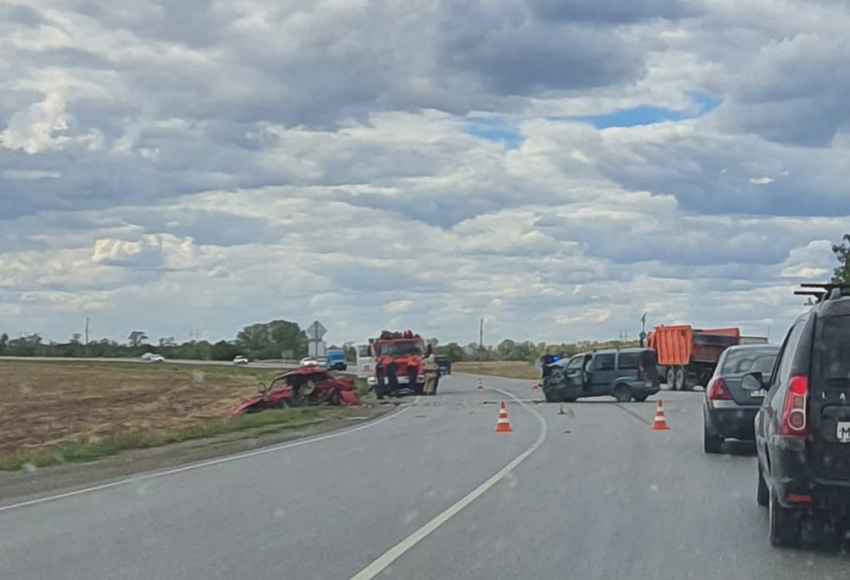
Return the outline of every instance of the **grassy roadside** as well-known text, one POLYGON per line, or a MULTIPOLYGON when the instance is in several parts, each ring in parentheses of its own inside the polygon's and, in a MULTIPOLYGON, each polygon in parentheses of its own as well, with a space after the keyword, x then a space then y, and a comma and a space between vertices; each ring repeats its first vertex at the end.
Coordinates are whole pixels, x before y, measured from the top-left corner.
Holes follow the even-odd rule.
POLYGON ((75 443, 51 447, 20 451, 0 457, 0 471, 18 471, 28 465, 40 468, 59 464, 91 461, 116 454, 126 450, 144 449, 249 430, 253 436, 276 431, 310 426, 325 422, 336 410, 328 407, 309 407, 295 409, 271 410, 256 414, 237 417, 232 420, 215 419, 184 427, 147 431, 121 433, 82 443, 75 443))
POLYGON ((540 379, 541 373, 540 369, 530 363, 519 361, 498 361, 494 362, 484 362, 480 363, 480 368, 478 362, 457 362, 452 365, 453 370, 461 373, 476 374, 506 378, 529 380, 533 381, 540 379))

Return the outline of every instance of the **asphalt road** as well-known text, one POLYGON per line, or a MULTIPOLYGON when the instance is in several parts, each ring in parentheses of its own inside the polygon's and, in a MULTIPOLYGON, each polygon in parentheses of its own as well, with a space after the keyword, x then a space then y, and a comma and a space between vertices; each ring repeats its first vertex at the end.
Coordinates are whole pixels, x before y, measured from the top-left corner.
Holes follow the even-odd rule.
MULTIPOLYGON (((767 513, 755 503, 755 461, 746 445, 729 445, 730 455, 706 456, 701 451, 700 393, 662 393, 671 432, 654 432, 650 428, 655 402, 623 404, 604 401, 559 405, 519 403, 496 390, 476 391, 476 378, 458 375, 445 378, 437 398, 423 398, 381 421, 336 436, 191 469, 140 478, 75 495, 17 506, 0 500, 0 578, 262 579, 438 578, 715 579, 842 579, 850 575, 850 561, 837 551, 775 550, 767 544, 767 513), (514 433, 496 435, 494 428, 500 400, 506 400, 514 433)), ((525 399, 540 398, 528 382, 485 378, 485 384, 525 399)))

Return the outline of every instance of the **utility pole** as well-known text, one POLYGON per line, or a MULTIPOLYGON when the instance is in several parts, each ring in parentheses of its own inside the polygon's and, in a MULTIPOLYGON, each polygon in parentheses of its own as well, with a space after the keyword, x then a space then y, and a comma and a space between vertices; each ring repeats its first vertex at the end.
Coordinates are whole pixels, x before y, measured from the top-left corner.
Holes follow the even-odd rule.
POLYGON ((481 371, 482 365, 483 342, 484 320, 483 318, 480 319, 479 334, 479 350, 478 354, 479 368, 479 372, 481 371))
POLYGON ((90 319, 86 316, 85 333, 85 353, 88 357, 89 350, 89 346, 90 338, 89 340, 90 330, 90 319))

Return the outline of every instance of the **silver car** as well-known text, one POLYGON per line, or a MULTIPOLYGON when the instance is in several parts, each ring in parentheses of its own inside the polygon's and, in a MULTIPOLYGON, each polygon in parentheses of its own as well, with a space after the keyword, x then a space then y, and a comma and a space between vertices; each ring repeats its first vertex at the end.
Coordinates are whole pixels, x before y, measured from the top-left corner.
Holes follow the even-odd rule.
POLYGON ((706 386, 703 404, 704 428, 704 452, 709 453, 719 453, 724 439, 754 440, 754 423, 755 417, 764 399, 764 391, 749 391, 742 388, 741 383, 743 376, 749 372, 758 371, 769 378, 779 350, 779 346, 763 345, 741 345, 727 348, 722 354, 712 377, 706 386))

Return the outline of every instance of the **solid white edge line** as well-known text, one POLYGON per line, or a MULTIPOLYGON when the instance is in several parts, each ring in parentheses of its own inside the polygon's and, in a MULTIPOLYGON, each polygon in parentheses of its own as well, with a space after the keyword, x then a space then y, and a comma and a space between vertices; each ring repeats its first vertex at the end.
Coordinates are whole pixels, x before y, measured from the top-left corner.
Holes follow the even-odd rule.
POLYGON ((347 429, 312 438, 304 439, 252 451, 191 464, 161 471, 140 474, 116 481, 17 503, 0 506, 0 513, 13 510, 94 492, 138 482, 194 470, 235 461, 336 438, 375 426, 400 415, 418 403, 421 398, 417 397, 410 405, 405 405, 385 416, 370 422, 347 429))
POLYGON ((544 417, 513 394, 494 387, 484 387, 490 390, 496 391, 509 397, 518 403, 527 411, 536 416, 541 426, 541 431, 536 441, 527 449, 490 478, 423 526, 394 546, 354 576, 349 580, 370 580, 380 574, 396 560, 454 516, 487 492, 509 474, 540 447, 547 437, 548 431, 548 425, 544 417))

